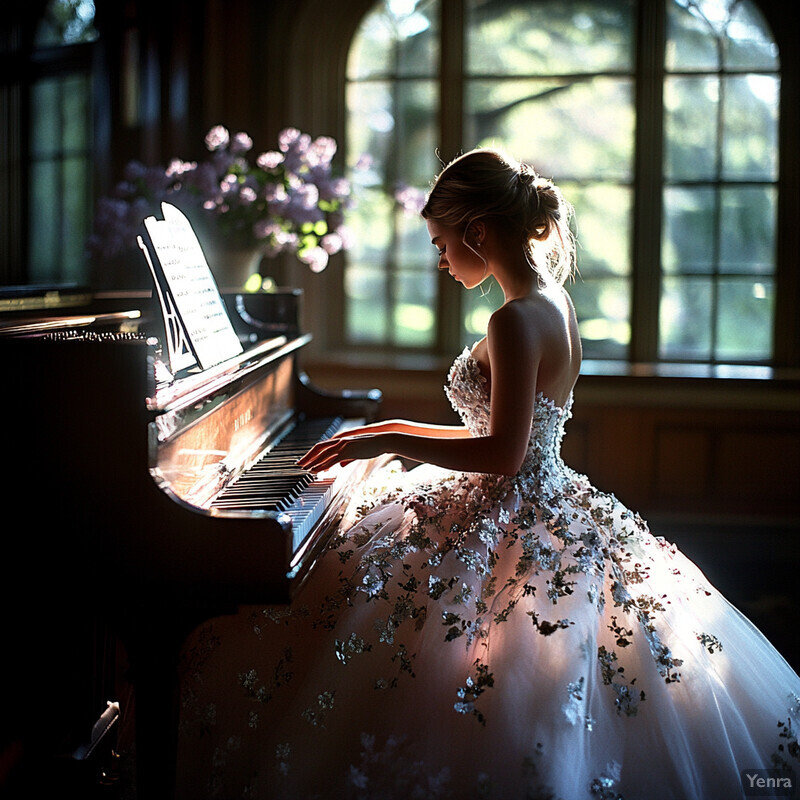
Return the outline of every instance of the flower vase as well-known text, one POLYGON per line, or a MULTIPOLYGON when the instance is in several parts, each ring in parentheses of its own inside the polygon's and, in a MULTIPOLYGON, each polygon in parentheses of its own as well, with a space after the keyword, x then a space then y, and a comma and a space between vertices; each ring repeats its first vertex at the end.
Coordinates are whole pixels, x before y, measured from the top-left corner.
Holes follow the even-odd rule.
POLYGON ((258 248, 228 248, 224 246, 215 245, 205 249, 206 259, 221 293, 230 293, 242 291, 249 277, 258 272, 263 255, 262 251, 258 248))

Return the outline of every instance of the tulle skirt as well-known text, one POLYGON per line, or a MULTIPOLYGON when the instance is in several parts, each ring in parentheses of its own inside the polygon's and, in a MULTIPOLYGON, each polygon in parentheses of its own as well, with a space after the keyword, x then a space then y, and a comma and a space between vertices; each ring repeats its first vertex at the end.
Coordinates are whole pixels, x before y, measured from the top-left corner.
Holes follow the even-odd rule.
POLYGON ((629 800, 729 800, 746 796, 745 771, 800 769, 800 679, 761 633, 711 586, 697 567, 673 546, 653 536, 637 516, 579 476, 567 472, 555 492, 523 481, 452 473, 426 465, 406 473, 390 468, 353 502, 330 550, 290 607, 243 608, 238 615, 214 619, 194 632, 184 651, 178 785, 182 798, 498 798, 625 798, 629 800))

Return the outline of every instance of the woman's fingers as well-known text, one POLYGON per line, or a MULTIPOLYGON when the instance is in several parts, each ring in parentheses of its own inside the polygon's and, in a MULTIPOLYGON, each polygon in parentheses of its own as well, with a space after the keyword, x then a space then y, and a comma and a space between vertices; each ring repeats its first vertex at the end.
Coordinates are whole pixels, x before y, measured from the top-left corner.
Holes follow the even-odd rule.
POLYGON ((350 436, 334 437, 316 444, 303 456, 297 462, 301 468, 314 472, 322 471, 338 463, 345 464, 357 459, 373 457, 375 448, 374 434, 366 434, 361 436, 350 436))
POLYGON ((330 439, 323 442, 317 443, 303 456, 297 462, 299 467, 315 472, 320 471, 334 464, 339 460, 338 455, 343 448, 346 441, 345 439, 330 439))

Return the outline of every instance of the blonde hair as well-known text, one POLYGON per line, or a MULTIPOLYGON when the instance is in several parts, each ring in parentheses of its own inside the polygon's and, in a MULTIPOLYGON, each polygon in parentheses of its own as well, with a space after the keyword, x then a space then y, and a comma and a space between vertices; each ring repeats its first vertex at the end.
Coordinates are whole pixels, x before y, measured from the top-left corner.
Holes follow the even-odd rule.
POLYGON ((476 149, 460 156, 445 167, 435 180, 421 212, 423 218, 466 231, 470 223, 480 219, 490 221, 504 229, 508 235, 519 239, 529 261, 536 270, 546 269, 559 284, 563 284, 573 272, 575 257, 574 239, 569 226, 573 210, 563 197, 559 188, 550 180, 540 177, 530 165, 521 163, 495 149, 476 149))

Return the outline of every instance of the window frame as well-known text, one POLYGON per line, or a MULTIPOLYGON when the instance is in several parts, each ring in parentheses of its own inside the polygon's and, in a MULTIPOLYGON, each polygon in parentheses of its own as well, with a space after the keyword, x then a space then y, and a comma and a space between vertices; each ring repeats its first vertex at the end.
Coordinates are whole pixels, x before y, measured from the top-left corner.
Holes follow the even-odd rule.
MULTIPOLYGON (((31 213, 30 171, 40 160, 32 155, 30 145, 33 120, 32 99, 34 88, 39 81, 72 75, 80 75, 89 81, 87 101, 90 106, 90 136, 95 137, 94 103, 95 97, 97 40, 48 45, 36 44, 36 33, 46 7, 44 3, 41 9, 33 9, 30 18, 24 22, 12 21, 9 26, 6 41, 9 50, 0 54, 0 63, 10 77, 0 88, 7 114, 6 134, 1 144, 0 159, 7 167, 0 183, 4 195, 14 199, 3 212, 3 223, 9 233, 0 247, 0 285, 26 285, 31 283, 30 240, 29 218, 31 213)), ((60 276, 48 281, 48 285, 64 285, 75 282, 63 277, 63 261, 58 270, 60 276)), ((87 159, 92 173, 91 160, 95 150, 93 141, 88 141, 81 154, 87 159)), ((64 151, 52 159, 59 164, 59 172, 63 171, 64 151)), ((89 281, 89 265, 85 265, 84 285, 89 281)), ((93 179, 86 205, 91 208, 93 179)), ((63 194, 55 198, 59 208, 64 199, 63 194)), ((63 230, 59 234, 63 242, 63 230)))
MULTIPOLYGON (((634 72, 634 107, 636 118, 632 191, 634 199, 631 223, 631 277, 630 317, 631 333, 627 357, 620 364, 651 363, 677 363, 659 356, 659 311, 662 279, 661 258, 663 215, 663 190, 669 186, 663 167, 664 139, 663 90, 667 71, 665 61, 668 22, 666 0, 641 0, 636 4, 634 72)), ((771 28, 780 53, 780 93, 778 198, 775 271, 776 301, 772 314, 773 340, 771 367, 797 364, 797 346, 790 343, 787 333, 799 326, 788 315, 784 289, 788 287, 792 297, 796 296, 797 278, 787 274, 786 219, 787 172, 785 166, 787 131, 787 95, 795 77, 787 79, 787 72, 796 73, 797 69, 788 70, 783 48, 778 37, 770 0, 752 0, 771 28)), ((445 160, 460 151, 463 124, 465 11, 463 0, 446 0, 440 4, 441 53, 439 126, 440 150, 445 160)), ((452 352, 459 342, 462 292, 442 275, 439 279, 436 313, 438 321, 435 346, 423 354, 437 356, 452 352)), ((385 350, 388 358, 398 350, 388 347, 349 345, 340 324, 328 342, 334 349, 385 350)), ((685 363, 713 365, 718 362, 710 361, 685 363)))

